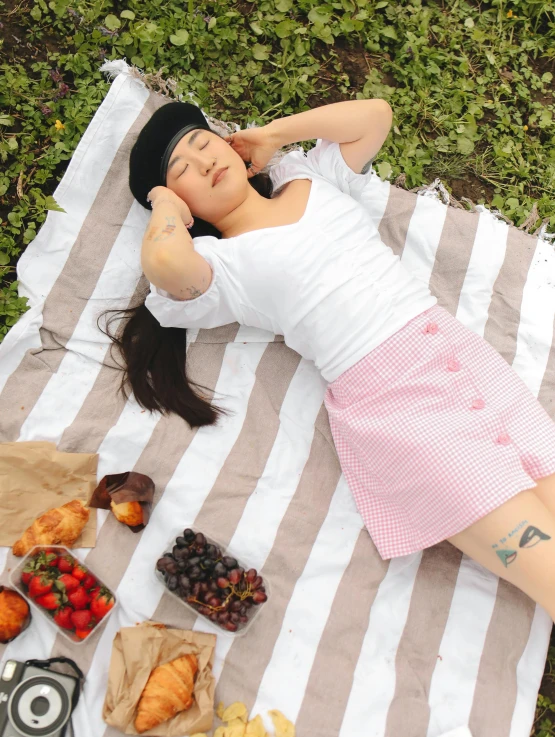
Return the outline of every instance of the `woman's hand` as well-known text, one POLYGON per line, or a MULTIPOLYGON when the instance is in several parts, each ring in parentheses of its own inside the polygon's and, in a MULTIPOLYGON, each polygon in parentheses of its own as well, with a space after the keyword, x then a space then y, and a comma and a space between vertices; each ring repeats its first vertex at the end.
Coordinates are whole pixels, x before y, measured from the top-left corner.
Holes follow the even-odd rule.
POLYGON ((270 133, 267 126, 263 126, 258 128, 252 128, 241 130, 226 137, 225 140, 229 142, 234 150, 238 153, 245 162, 250 162, 251 166, 248 170, 247 175, 249 179, 257 174, 265 167, 279 147, 270 133))
POLYGON ((194 222, 190 209, 184 201, 169 188, 162 186, 156 186, 147 194, 147 200, 151 202, 153 208, 162 202, 172 202, 177 208, 181 218, 186 227, 191 228, 194 222))

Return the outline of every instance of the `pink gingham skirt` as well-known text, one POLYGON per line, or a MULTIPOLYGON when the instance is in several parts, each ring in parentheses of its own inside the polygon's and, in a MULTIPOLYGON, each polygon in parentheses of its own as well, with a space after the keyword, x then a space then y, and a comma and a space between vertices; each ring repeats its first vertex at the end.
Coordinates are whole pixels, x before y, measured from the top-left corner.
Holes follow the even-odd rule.
POLYGON ((328 386, 325 398, 332 432, 342 469, 364 522, 383 560, 417 552, 459 533, 521 491, 535 486, 535 480, 555 473, 555 424, 520 378, 491 345, 437 305, 412 320, 328 386))

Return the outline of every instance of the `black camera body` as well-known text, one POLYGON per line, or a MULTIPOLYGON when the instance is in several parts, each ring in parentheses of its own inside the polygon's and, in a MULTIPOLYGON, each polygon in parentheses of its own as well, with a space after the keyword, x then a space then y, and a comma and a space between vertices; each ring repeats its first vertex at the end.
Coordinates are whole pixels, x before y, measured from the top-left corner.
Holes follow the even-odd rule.
POLYGON ((29 661, 25 663, 9 659, 3 666, 0 676, 0 737, 63 737, 79 695, 80 684, 79 679, 71 675, 62 674, 44 667, 37 667, 32 663, 43 661, 29 661))

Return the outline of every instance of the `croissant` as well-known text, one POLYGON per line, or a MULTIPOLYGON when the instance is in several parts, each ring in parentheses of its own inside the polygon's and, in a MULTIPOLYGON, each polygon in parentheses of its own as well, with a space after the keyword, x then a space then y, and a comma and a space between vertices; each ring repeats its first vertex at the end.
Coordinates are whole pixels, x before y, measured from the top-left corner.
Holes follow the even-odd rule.
POLYGON ((80 500, 73 500, 60 507, 49 510, 35 520, 31 526, 24 532, 22 536, 12 547, 12 551, 15 556, 23 556, 35 545, 49 545, 62 544, 71 547, 80 535, 89 517, 89 511, 80 500))
POLYGON ((191 708, 193 700, 194 677, 198 668, 198 663, 195 655, 191 654, 176 659, 154 669, 150 675, 138 703, 138 710, 135 722, 135 727, 138 733, 142 733, 154 727, 171 718, 179 712, 191 708))

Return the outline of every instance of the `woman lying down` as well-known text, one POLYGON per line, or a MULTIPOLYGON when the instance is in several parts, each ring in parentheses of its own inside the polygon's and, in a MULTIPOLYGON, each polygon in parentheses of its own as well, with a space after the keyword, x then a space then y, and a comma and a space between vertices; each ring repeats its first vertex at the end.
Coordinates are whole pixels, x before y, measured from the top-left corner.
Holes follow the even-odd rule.
POLYGON ((555 617, 555 424, 506 361, 490 345, 440 307, 425 285, 411 275, 381 239, 366 209, 348 193, 361 192, 370 164, 385 141, 392 123, 392 110, 384 100, 376 99, 334 103, 223 137, 211 131, 200 109, 188 103, 172 102, 157 110, 141 131, 130 156, 130 187, 137 201, 153 212, 142 243, 142 268, 152 287, 145 303, 129 311, 119 342, 126 361, 126 377, 141 407, 180 414, 192 427, 215 423, 221 410, 194 394, 185 374, 185 328, 212 328, 236 321, 283 335, 287 345, 315 364, 328 384, 325 399, 340 464, 369 533, 383 559, 412 554, 446 539, 486 568, 520 588, 555 617), (258 173, 284 144, 319 138, 309 153, 289 152, 266 174, 258 173))

